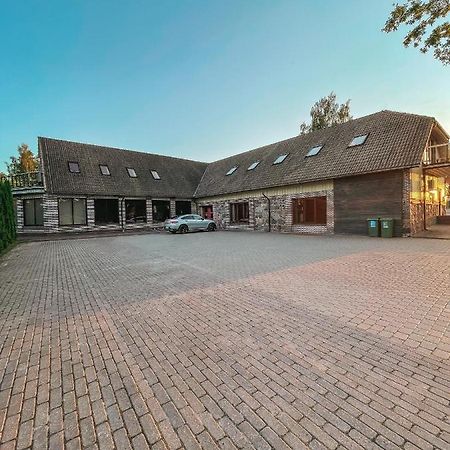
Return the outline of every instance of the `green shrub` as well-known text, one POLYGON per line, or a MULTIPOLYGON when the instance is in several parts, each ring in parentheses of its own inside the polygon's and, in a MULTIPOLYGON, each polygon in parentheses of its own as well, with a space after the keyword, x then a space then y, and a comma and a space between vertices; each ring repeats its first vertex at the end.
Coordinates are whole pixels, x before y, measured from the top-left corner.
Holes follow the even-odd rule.
POLYGON ((6 248, 16 240, 16 229, 14 207, 11 187, 8 181, 4 180, 0 180, 0 252, 6 248))

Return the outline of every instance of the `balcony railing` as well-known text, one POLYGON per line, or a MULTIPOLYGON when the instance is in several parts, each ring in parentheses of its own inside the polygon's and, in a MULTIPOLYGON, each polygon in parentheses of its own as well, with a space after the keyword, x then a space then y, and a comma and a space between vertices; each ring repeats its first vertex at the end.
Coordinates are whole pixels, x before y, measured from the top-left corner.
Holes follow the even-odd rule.
POLYGON ((10 182, 13 189, 16 188, 40 187, 43 187, 43 179, 42 172, 36 171, 34 172, 21 173, 9 176, 8 178, 10 182))
POLYGON ((445 144, 434 145, 428 146, 424 154, 423 163, 425 165, 434 165, 445 164, 450 163, 450 142, 445 144))

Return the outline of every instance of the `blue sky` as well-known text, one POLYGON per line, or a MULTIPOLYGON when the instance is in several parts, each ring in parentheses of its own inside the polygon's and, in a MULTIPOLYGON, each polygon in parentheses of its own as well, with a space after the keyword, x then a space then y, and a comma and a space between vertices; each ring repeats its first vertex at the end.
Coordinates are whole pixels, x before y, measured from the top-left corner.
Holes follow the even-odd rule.
POLYGON ((0 168, 21 142, 26 142, 36 151, 38 135, 154 152, 206 161, 210 161, 295 135, 302 120, 308 119, 310 107, 316 100, 334 90, 341 102, 350 97, 352 113, 357 117, 383 109, 391 109, 435 116, 449 132, 450 128, 450 68, 415 50, 402 48, 402 32, 386 35, 380 31, 392 6, 392 0, 314 0, 249 1, 183 0, 152 1, 148 0, 77 0, 1 0, 0 12, 0 168))

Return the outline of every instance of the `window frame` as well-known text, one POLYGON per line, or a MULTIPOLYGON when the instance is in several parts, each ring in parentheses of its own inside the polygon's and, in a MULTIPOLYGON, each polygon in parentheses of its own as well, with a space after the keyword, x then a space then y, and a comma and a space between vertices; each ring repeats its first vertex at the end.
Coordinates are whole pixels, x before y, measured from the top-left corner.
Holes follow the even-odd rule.
POLYGON ((324 144, 320 144, 316 145, 312 146, 314 147, 310 147, 305 157, 312 157, 317 155, 320 153, 324 146, 324 144))
POLYGON ((238 168, 239 166, 236 165, 236 166, 231 167, 225 175, 228 176, 232 175, 238 168))
POLYGON ((129 177, 132 178, 136 178, 138 177, 137 173, 135 169, 131 167, 126 167, 127 172, 129 177), (130 171, 133 171, 134 175, 131 174, 130 171))
POLYGON ((281 154, 277 156, 277 158, 273 161, 272 165, 278 165, 283 163, 289 155, 289 153, 284 153, 286 154, 281 154))
POLYGON ((121 210, 121 206, 120 202, 118 198, 94 198, 94 224, 97 226, 101 226, 120 225, 122 220, 121 215, 122 217, 121 210), (97 212, 98 212, 96 202, 117 202, 117 221, 109 222, 100 222, 98 221, 97 212))
POLYGON ((44 199, 41 197, 33 198, 27 198, 23 199, 22 207, 23 213, 23 221, 24 227, 43 227, 44 225, 44 199), (32 224, 27 224, 27 216, 25 204, 26 201, 32 201, 33 203, 33 219, 34 219, 32 224), (36 201, 41 201, 42 203, 42 224, 36 224, 36 209, 35 205, 36 201))
POLYGON ((150 171, 152 176, 154 180, 158 181, 162 179, 161 178, 159 174, 156 170, 152 170, 152 168, 150 171), (156 177, 155 175, 156 173, 156 177))
POLYGON ((256 168, 260 163, 262 161, 258 160, 256 161, 254 161, 247 169, 247 171, 251 171, 256 169, 256 168))
POLYGON ((62 197, 58 198, 58 225, 61 227, 82 226, 87 226, 87 199, 83 197, 62 197), (60 203, 61 200, 71 200, 71 209, 72 223, 70 224, 61 224, 60 203), (74 201, 75 199, 80 200, 84 200, 85 219, 85 223, 75 223, 74 220, 74 201))
POLYGON ((125 198, 124 201, 124 211, 125 215, 124 220, 126 225, 140 224, 147 223, 147 204, 146 199, 130 198, 125 198), (130 219, 128 219, 128 206, 129 208, 131 202, 138 202, 143 203, 144 207, 145 214, 142 216, 138 216, 140 217, 144 217, 144 221, 130 221, 130 219))
POLYGON ((318 196, 295 198, 292 199, 292 225, 313 226, 327 226, 327 196, 321 196, 318 196), (306 220, 307 213, 307 202, 313 200, 314 200, 314 209, 313 213, 314 217, 313 221, 306 220), (324 221, 318 220, 318 204, 319 200, 324 201, 325 205, 325 213, 323 217, 324 221), (301 219, 301 214, 303 214, 303 222, 301 219), (303 208, 303 211, 300 209, 303 208))
POLYGON ((250 213, 249 215, 250 210, 248 201, 242 201, 238 202, 229 202, 230 214, 230 224, 249 224, 250 220, 250 213), (243 210, 243 215, 240 210, 241 206, 243 210), (247 216, 246 218, 243 216, 247 216))
POLYGON ((100 172, 102 176, 111 176, 111 172, 108 165, 106 164, 99 164, 99 166, 100 172), (106 168, 108 173, 103 173, 102 167, 105 167, 106 168))
POLYGON ((80 174, 81 172, 80 163, 77 161, 68 161, 68 169, 70 173, 75 174, 80 174), (72 170, 71 168, 71 164, 75 164, 77 166, 78 170, 72 170))
POLYGON ((351 141, 347 147, 348 148, 354 147, 361 146, 365 144, 369 135, 369 133, 365 133, 367 134, 359 134, 353 137, 351 141), (362 142, 358 143, 353 143, 357 138, 361 138, 364 137, 364 139, 362 142))

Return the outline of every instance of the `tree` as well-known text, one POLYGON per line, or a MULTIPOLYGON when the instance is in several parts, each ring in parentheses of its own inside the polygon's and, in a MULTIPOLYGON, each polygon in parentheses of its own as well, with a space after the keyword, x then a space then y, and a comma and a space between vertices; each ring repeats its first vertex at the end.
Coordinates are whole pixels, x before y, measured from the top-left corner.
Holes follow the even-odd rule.
POLYGON ((402 25, 412 26, 413 27, 406 35, 403 41, 405 48, 412 44, 415 48, 419 47, 421 52, 425 53, 432 48, 434 57, 439 60, 445 65, 450 63, 450 23, 444 20, 450 12, 450 0, 430 0, 426 1, 418 0, 408 0, 403 4, 396 4, 384 26, 383 31, 387 33, 395 31, 402 25))
POLYGON ((27 144, 22 143, 17 150, 19 155, 18 157, 12 156, 10 158, 10 164, 6 163, 7 169, 9 175, 14 175, 19 173, 32 172, 37 171, 39 166, 38 159, 33 153, 27 144))
POLYGON ((322 98, 312 106, 310 113, 311 119, 310 125, 305 122, 300 124, 300 134, 304 134, 338 124, 346 122, 352 119, 350 112, 350 100, 348 100, 342 104, 336 102, 336 93, 332 92, 327 96, 322 98))

